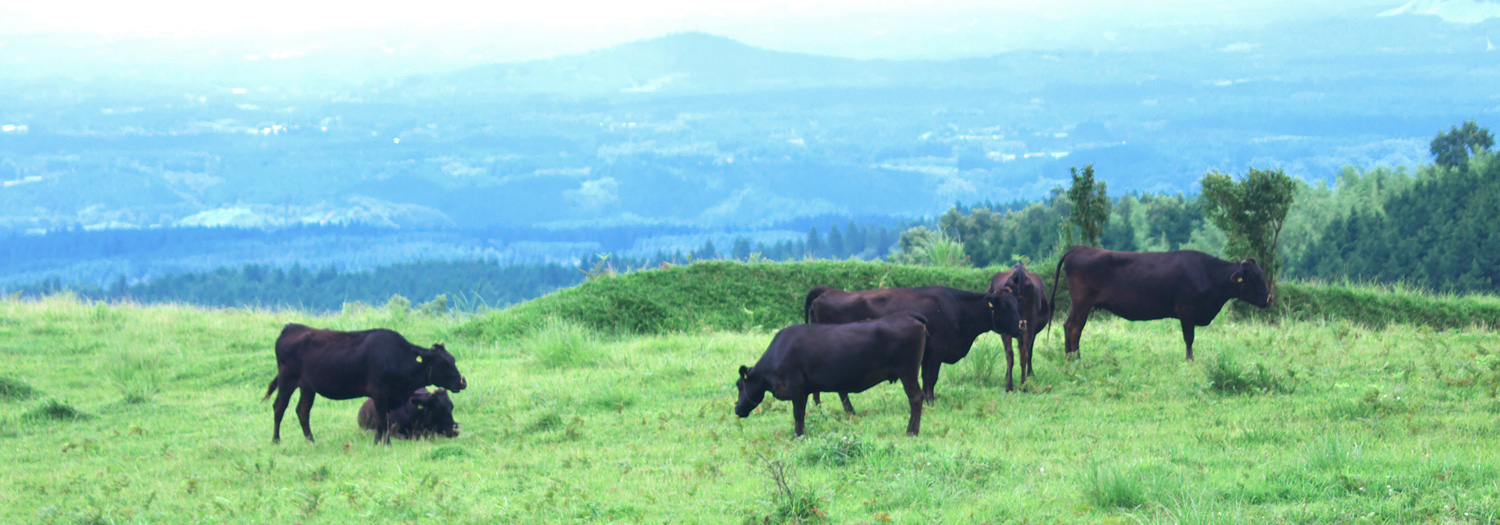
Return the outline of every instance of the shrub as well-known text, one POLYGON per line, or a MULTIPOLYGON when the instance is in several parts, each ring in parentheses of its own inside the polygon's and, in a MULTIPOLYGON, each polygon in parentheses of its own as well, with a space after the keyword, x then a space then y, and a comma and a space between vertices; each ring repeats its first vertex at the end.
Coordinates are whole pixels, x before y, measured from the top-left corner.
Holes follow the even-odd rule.
POLYGON ((1227 356, 1221 355, 1205 368, 1210 389, 1223 394, 1292 393, 1295 389, 1290 372, 1286 379, 1269 372, 1262 363, 1255 363, 1253 371, 1244 369, 1227 356))
POLYGON ((1084 484, 1084 491, 1086 499, 1097 507, 1133 508, 1143 505, 1146 501, 1144 484, 1138 477, 1122 471, 1116 467, 1104 465, 1096 461, 1089 464, 1084 484))
POLYGON ((57 399, 49 399, 43 404, 27 413, 24 417, 31 420, 51 420, 62 421, 85 420, 95 417, 57 399))
POLYGON ((811 440, 807 440, 803 448, 803 460, 807 463, 812 465, 825 464, 839 466, 844 466, 867 455, 866 445, 857 436, 847 435, 845 436, 824 436, 811 440))
POLYGON ((563 368, 589 366, 596 364, 604 356, 599 349, 599 341, 581 325, 562 320, 552 319, 545 322, 542 328, 531 337, 525 346, 540 364, 549 368, 563 368))
POLYGON ((29 385, 19 380, 8 377, 0 376, 0 400, 10 401, 11 400, 23 400, 30 399, 36 395, 36 391, 29 385))

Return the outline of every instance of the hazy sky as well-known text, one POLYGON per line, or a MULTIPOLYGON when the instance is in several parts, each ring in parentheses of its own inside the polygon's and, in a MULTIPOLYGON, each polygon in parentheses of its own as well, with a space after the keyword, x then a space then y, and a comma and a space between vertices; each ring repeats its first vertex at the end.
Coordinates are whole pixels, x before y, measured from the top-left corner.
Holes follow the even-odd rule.
MULTIPOLYGON (((237 2, 190 0, 91 1, 87 0, 0 0, 0 35, 24 33, 84 33, 112 37, 189 37, 233 34, 284 35, 356 30, 387 36, 415 33, 490 34, 492 38, 525 41, 514 53, 542 56, 573 52, 680 31, 706 31, 773 48, 872 56, 902 54, 901 47, 864 44, 886 38, 964 41, 974 54, 1033 44, 1051 46, 1150 28, 1256 25, 1287 19, 1356 14, 1369 15, 1405 2, 1388 0, 1309 1, 1305 0, 1131 0, 941 0, 919 1, 871 0, 768 0, 717 2, 694 0, 618 1, 540 0, 489 2, 360 0, 262 0, 237 2)), ((924 46, 917 42, 908 54, 924 55, 924 46)))

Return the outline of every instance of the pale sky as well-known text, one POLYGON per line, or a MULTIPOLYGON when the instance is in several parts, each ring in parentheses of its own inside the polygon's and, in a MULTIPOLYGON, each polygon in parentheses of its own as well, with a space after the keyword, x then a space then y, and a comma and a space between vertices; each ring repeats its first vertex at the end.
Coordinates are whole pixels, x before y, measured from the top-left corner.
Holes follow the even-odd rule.
POLYGON ((302 35, 333 31, 368 31, 373 35, 408 35, 420 33, 453 39, 460 34, 478 34, 493 39, 526 43, 512 46, 520 59, 575 52, 682 31, 701 31, 724 35, 764 47, 869 58, 902 53, 887 42, 866 46, 866 42, 895 39, 914 42, 913 55, 923 54, 921 40, 932 40, 926 48, 945 49, 963 41, 957 53, 985 54, 1034 43, 1042 47, 1064 45, 1070 39, 1090 39, 1143 28, 1205 27, 1268 24, 1284 19, 1372 13, 1405 3, 1399 0, 1143 0, 747 0, 724 2, 693 0, 600 1, 578 0, 536 0, 485 2, 446 0, 258 0, 237 2, 221 0, 0 0, 0 36, 45 33, 88 34, 112 38, 241 35, 302 35))

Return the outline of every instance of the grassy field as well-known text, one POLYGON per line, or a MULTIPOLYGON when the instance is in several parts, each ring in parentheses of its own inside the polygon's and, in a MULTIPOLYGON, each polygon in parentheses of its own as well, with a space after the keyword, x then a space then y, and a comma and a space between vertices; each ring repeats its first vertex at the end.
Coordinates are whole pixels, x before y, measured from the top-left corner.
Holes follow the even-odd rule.
MULTIPOLYGON (((1197 362, 1186 363, 1176 322, 1131 323, 1101 317, 1087 327, 1080 362, 1062 362, 1060 330, 1038 342, 1037 375, 1022 392, 1003 392, 1004 358, 995 335, 983 335, 970 357, 945 371, 919 437, 905 437, 906 406, 899 385, 883 385, 852 397, 860 416, 845 416, 836 402, 809 409, 807 437, 793 441, 790 403, 770 400, 744 421, 733 416, 735 368, 756 361, 789 308, 701 284, 700 307, 682 314, 650 289, 739 280, 733 272, 808 273, 805 279, 850 286, 837 271, 864 278, 866 267, 806 265, 711 265, 597 281, 501 312, 477 316, 419 314, 399 302, 319 318, 304 313, 86 304, 62 296, 38 302, 0 301, 0 443, 10 462, 0 480, 0 522, 122 523, 145 522, 617 522, 724 523, 793 521, 847 523, 1114 522, 1493 522, 1500 518, 1500 400, 1500 337, 1486 323, 1409 324, 1400 312, 1380 324, 1310 314, 1279 322, 1229 314, 1197 334, 1197 362), (360 401, 319 400, 313 410, 314 445, 298 439, 294 414, 288 414, 288 440, 271 444, 271 407, 260 399, 275 370, 271 345, 282 323, 295 322, 340 329, 390 326, 420 344, 446 342, 472 386, 454 397, 463 436, 376 446, 355 423, 360 401), (612 289, 637 292, 636 326, 602 323, 587 310, 629 307, 612 289)), ((1429 298, 1459 313, 1492 306, 1491 298, 1429 298)), ((890 286, 924 278, 898 266, 885 276, 890 286)), ((799 288, 763 277, 760 286, 799 288)))

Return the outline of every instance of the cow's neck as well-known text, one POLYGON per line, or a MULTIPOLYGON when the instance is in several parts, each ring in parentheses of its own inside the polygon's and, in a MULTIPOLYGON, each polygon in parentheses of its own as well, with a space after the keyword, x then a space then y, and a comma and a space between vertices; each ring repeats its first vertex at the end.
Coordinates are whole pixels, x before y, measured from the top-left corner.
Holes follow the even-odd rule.
POLYGON ((988 302, 988 296, 984 294, 976 294, 971 297, 966 295, 957 297, 957 302, 959 306, 957 318, 959 326, 958 333, 958 342, 968 347, 980 335, 991 330, 993 326, 993 321, 988 302))
POLYGON ((1213 271, 1212 279, 1215 284, 1208 295, 1208 306, 1212 307, 1209 313, 1211 319, 1221 310, 1224 304, 1240 295, 1241 284, 1234 282, 1234 273, 1239 269, 1237 264, 1220 261, 1224 263, 1213 271))

